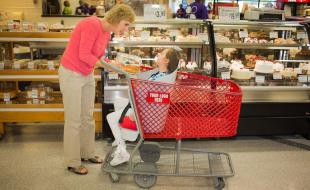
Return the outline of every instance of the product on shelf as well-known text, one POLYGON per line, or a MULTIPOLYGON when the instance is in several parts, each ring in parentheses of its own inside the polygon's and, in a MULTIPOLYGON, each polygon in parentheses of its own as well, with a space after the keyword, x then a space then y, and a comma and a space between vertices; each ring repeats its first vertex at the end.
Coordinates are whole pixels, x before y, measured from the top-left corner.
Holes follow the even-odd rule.
POLYGON ((28 62, 31 60, 27 59, 21 59, 19 60, 14 60, 12 68, 15 69, 27 69, 28 67, 28 62))
POLYGON ((221 60, 223 61, 218 61, 217 64, 217 68, 219 72, 228 72, 230 68, 231 64, 227 61, 225 60, 221 60))
POLYGON ((303 75, 304 74, 308 74, 309 76, 310 72, 310 63, 301 63, 299 64, 299 68, 303 69, 302 70, 303 75))
POLYGON ((231 63, 230 68, 231 70, 238 69, 243 69, 244 67, 244 65, 243 65, 241 60, 232 60, 231 63))
POLYGON ((278 62, 277 62, 273 64, 273 71, 275 72, 279 72, 283 70, 284 70, 284 65, 278 62))
POLYGON ((231 78, 239 80, 247 80, 251 79, 251 73, 249 69, 242 69, 234 68, 232 71, 232 73, 231 78))
POLYGON ((198 68, 198 66, 196 62, 194 61, 191 62, 190 60, 186 65, 186 68, 189 70, 196 70, 194 69, 198 68))
POLYGON ((294 70, 294 68, 286 68, 282 71, 281 72, 281 73, 283 77, 283 79, 287 79, 292 80, 290 79, 295 79, 297 78, 297 74, 294 70))
POLYGON ((263 56, 250 54, 246 54, 245 57, 246 63, 246 67, 249 68, 254 68, 256 63, 256 60, 264 60, 265 58, 263 56))
POLYGON ((262 73, 267 74, 273 73, 273 62, 269 61, 257 60, 255 66, 254 71, 258 73, 262 73))
POLYGON ((282 38, 276 38, 274 41, 275 44, 283 44, 281 45, 290 44, 296 44, 296 42, 291 38, 286 39, 282 38))
POLYGON ((0 61, 0 70, 8 69, 12 69, 12 64, 13 66, 12 61, 5 60, 7 61, 0 61))
POLYGON ((215 33, 214 35, 215 39, 215 42, 226 43, 230 43, 231 41, 228 37, 224 36, 223 35, 219 33, 215 33))

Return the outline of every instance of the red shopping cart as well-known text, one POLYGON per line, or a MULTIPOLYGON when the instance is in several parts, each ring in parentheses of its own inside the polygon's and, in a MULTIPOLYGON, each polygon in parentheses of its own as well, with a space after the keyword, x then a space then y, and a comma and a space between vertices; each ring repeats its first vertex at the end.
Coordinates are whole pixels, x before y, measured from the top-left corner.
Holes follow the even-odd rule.
POLYGON ((213 177, 215 180, 215 188, 222 189, 225 185, 223 177, 233 176, 234 172, 230 157, 227 153, 188 149, 181 148, 181 139, 192 138, 223 137, 230 137, 236 135, 242 96, 241 88, 235 83, 231 81, 214 78, 181 72, 178 72, 175 84, 170 84, 145 80, 130 78, 130 75, 111 65, 105 65, 113 69, 126 75, 129 81, 129 90, 131 102, 136 118, 136 123, 141 137, 136 146, 132 147, 130 160, 128 165, 113 167, 109 165, 113 149, 108 153, 103 164, 103 170, 108 173, 112 182, 118 182, 121 174, 132 174, 137 185, 144 188, 148 188, 154 185, 158 176, 164 175, 169 176, 196 176, 213 177), (171 148, 159 146, 159 143, 146 141, 150 139, 177 139, 176 146, 171 148))

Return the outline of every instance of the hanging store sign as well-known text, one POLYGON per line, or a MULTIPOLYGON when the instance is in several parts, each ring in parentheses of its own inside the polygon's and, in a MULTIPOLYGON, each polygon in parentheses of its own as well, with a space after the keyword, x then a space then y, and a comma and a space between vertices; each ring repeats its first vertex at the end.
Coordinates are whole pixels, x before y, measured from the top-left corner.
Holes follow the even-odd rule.
POLYGON ((226 7, 220 6, 218 7, 219 11, 219 20, 224 21, 238 21, 240 20, 240 16, 239 7, 226 7))
POLYGON ((167 16, 166 7, 164 5, 154 4, 144 4, 144 20, 162 20, 167 18, 167 16))

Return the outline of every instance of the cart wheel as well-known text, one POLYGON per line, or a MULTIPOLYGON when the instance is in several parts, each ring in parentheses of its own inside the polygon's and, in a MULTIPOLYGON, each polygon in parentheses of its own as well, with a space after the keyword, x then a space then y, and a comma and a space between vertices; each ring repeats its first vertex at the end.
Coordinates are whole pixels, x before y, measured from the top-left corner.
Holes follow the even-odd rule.
POLYGON ((158 143, 154 142, 145 142, 140 146, 139 151, 141 159, 145 162, 150 162, 154 163, 158 161, 160 158, 160 148, 158 143))
POLYGON ((112 183, 118 183, 120 180, 120 176, 116 173, 109 173, 109 177, 112 183))
MULTIPOLYGON (((134 180, 137 185, 142 188, 149 188, 153 186, 156 182, 157 181, 157 177, 156 175, 138 174, 134 174, 134 180)), ((150 163, 142 162, 136 164, 133 171, 136 172, 154 173, 158 172, 157 171, 157 169, 154 163, 150 163)))
POLYGON ((215 178, 215 187, 217 190, 221 190, 225 187, 225 183, 223 177, 219 177, 215 178))

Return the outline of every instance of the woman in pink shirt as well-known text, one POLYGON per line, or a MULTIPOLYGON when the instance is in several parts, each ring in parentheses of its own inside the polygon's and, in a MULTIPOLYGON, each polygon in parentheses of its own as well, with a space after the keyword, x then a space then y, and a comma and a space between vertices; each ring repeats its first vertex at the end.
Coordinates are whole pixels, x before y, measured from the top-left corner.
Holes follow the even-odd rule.
POLYGON ((64 152, 66 165, 69 171, 79 174, 87 174, 88 170, 81 164, 81 161, 88 161, 92 163, 102 163, 102 159, 95 155, 95 146, 94 142, 95 126, 93 116, 95 96, 95 89, 94 68, 99 67, 103 67, 99 59, 103 56, 110 39, 110 33, 113 32, 117 34, 121 34, 127 31, 130 23, 134 22, 135 18, 135 14, 131 7, 124 4, 114 6, 102 19, 94 16, 86 18, 79 22, 73 31, 69 42, 63 55, 59 72, 60 87, 63 97, 65 119, 64 130, 64 152))

